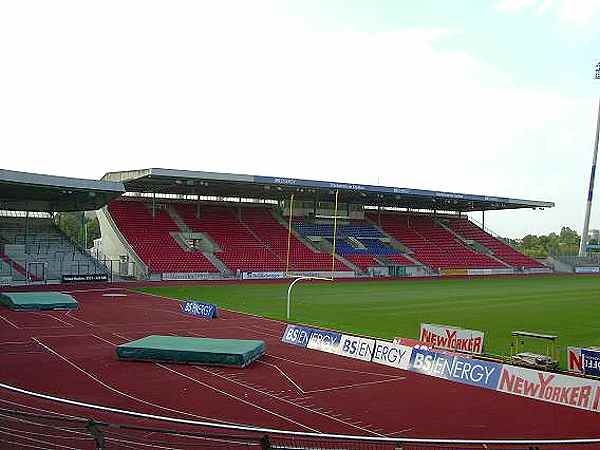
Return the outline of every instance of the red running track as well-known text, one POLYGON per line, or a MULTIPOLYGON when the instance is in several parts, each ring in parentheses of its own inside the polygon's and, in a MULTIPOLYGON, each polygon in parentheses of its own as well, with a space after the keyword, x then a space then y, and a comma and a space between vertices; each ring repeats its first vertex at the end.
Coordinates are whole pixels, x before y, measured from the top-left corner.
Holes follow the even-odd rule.
MULTIPOLYGON (((396 369, 284 344, 280 340, 285 323, 227 311, 221 311, 220 318, 210 321, 183 315, 176 301, 119 289, 71 293, 81 303, 77 311, 18 312, 0 309, 0 382, 25 389, 80 401, 164 416, 217 422, 250 424, 256 426, 289 430, 374 436, 479 439, 600 437, 598 414, 454 383, 396 369), (267 354, 248 368, 238 369, 118 361, 115 355, 115 345, 152 334, 259 339, 266 341, 267 354)), ((27 434, 17 433, 17 424, 8 421, 6 426, 0 426, 0 448, 94 448, 71 444, 61 447, 61 433, 45 434, 39 426, 32 425, 27 434)), ((50 414, 63 413, 90 416, 87 411, 0 390, 0 408, 19 408, 26 411, 50 414)), ((93 417, 118 423, 122 418, 108 412, 93 417)), ((90 446, 89 433, 77 437, 90 446)), ((122 448, 145 448, 129 443, 122 448)))

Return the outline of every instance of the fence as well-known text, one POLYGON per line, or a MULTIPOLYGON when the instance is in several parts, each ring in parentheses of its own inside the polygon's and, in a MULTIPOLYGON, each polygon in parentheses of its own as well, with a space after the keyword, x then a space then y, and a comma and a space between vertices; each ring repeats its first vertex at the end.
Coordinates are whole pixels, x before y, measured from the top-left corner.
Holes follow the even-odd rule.
POLYGON ((570 265, 574 267, 589 266, 600 266, 600 254, 591 254, 586 256, 568 255, 550 255, 564 263, 570 265))
POLYGON ((8 257, 0 252, 0 282, 12 284, 24 284, 54 282, 61 282, 64 275, 91 276, 105 275, 108 281, 113 281, 114 275, 121 277, 135 276, 135 264, 115 260, 96 260, 89 256, 79 256, 83 259, 73 259, 72 255, 60 253, 44 257, 30 254, 20 257, 8 257))
POLYGON ((0 442, 17 445, 29 440, 48 447, 58 441, 63 448, 94 448, 98 450, 121 448, 131 448, 135 444, 148 448, 166 448, 177 450, 200 448, 223 449, 300 450, 434 450, 490 449, 518 450, 572 448, 598 448, 600 438, 560 440, 492 439, 479 439, 475 440, 345 435, 299 432, 232 424, 201 421, 155 415, 75 401, 29 391, 0 383, 1 393, 13 396, 13 401, 1 400, 0 415, 4 424, 0 429, 0 442), (34 399, 43 401, 43 405, 29 406, 34 399), (59 408, 61 412, 50 409, 54 407, 59 408), (6 429, 12 430, 7 436, 6 429), (65 446, 70 443, 76 447, 65 446))

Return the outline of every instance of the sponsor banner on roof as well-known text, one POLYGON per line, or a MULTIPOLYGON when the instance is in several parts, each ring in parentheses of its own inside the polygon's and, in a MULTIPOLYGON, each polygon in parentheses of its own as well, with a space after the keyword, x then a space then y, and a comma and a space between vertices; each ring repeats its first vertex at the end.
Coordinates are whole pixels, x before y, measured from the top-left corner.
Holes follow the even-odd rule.
POLYGON ((307 348, 321 351, 331 353, 337 353, 338 351, 342 336, 342 334, 340 333, 316 329, 313 329, 310 336, 307 346, 307 348))
POLYGON ((497 388, 498 382, 502 368, 502 364, 478 360, 432 351, 414 348, 412 353, 409 370, 427 375, 445 379, 447 380, 494 390, 497 388))
POLYGON ((410 363, 412 352, 412 347, 381 340, 376 340, 372 358, 372 362, 405 370, 408 370, 410 363))
POLYGON ((371 361, 375 345, 375 340, 361 337, 343 334, 338 349, 337 354, 347 357, 367 361, 371 361))
POLYGON ((205 303, 197 301, 187 301, 180 304, 181 311, 186 314, 198 317, 209 319, 216 318, 217 316, 217 306, 213 304, 205 303))
POLYGON ((313 330, 312 328, 296 325, 288 324, 284 332, 281 340, 283 342, 301 347, 307 347, 311 335, 313 330))
POLYGON ((469 353, 482 354, 484 345, 484 333, 476 330, 471 330, 436 324, 422 323, 420 330, 420 340, 433 347, 443 349, 469 353))
POLYGON ((532 369, 503 365, 498 387, 498 391, 571 407, 596 411, 600 410, 600 383, 594 380, 571 376, 539 371, 532 369))
POLYGON ((600 377, 600 351, 590 349, 582 348, 581 351, 583 374, 600 377))

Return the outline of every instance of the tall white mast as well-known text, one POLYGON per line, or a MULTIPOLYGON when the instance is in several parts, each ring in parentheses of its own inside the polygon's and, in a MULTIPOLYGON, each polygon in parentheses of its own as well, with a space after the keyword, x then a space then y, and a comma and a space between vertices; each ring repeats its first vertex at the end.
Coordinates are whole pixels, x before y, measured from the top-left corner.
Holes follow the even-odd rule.
MULTIPOLYGON (((599 102, 598 112, 593 157, 592 166, 586 206, 586 210, 583 229, 580 242, 579 256, 585 256, 586 254, 589 229, 589 224, 592 204, 594 183, 599 141, 600 129, 600 100, 599 102)), ((596 63, 594 79, 600 79, 600 61, 596 63)))

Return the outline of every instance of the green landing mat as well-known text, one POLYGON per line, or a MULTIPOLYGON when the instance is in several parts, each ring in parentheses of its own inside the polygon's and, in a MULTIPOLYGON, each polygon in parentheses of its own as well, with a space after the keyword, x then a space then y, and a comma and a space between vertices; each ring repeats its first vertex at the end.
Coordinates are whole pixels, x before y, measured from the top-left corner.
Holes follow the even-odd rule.
POLYGON ((4 305, 13 310, 21 310, 25 311, 30 310, 76 309, 80 305, 72 296, 57 292, 9 292, 0 294, 0 304, 4 305))
POLYGON ((235 367, 243 368, 262 356, 265 352, 265 342, 257 340, 215 339, 188 337, 153 335, 117 346, 116 352, 119 359, 124 360, 178 363, 179 364, 196 364, 235 367))

